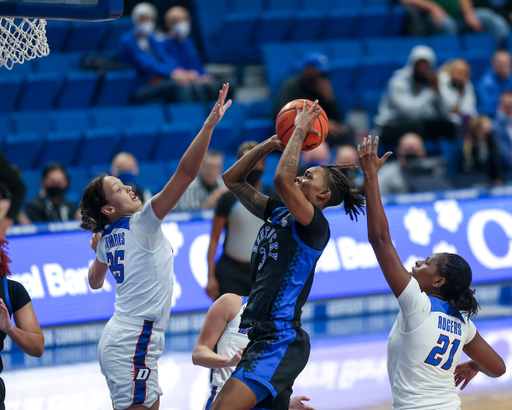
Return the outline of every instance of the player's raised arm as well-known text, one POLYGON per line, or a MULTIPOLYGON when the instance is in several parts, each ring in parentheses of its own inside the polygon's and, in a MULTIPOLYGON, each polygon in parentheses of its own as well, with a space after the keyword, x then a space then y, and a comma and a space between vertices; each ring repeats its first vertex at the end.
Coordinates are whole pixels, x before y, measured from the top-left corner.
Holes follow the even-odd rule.
POLYGON ((163 190, 152 198, 152 206, 156 216, 162 220, 175 206, 187 188, 197 176, 200 171, 204 157, 207 151, 214 128, 222 118, 227 109, 231 106, 232 100, 225 102, 229 88, 229 84, 224 84, 222 88, 219 92, 219 97, 209 116, 206 120, 201 130, 195 138, 183 156, 174 175, 166 185, 163 190))
POLYGON ((223 179, 225 184, 233 193, 244 206, 248 210, 258 218, 263 219, 264 212, 268 201, 268 196, 261 193, 246 181, 246 177, 258 162, 272 151, 276 150, 283 150, 282 142, 274 136, 259 144, 246 154, 241 157, 234 165, 223 174, 223 179))
POLYGON ((309 225, 313 218, 314 214, 314 209, 312 204, 304 195, 299 187, 296 183, 297 173, 301 153, 304 141, 309 132, 319 133, 313 126, 314 121, 322 111, 321 109, 316 110, 318 103, 317 99, 308 111, 307 104, 305 99, 302 111, 295 105, 296 110, 295 125, 294 131, 284 150, 277 167, 274 179, 274 186, 281 198, 293 217, 301 224, 305 226, 309 225))
POLYGON ((362 147, 358 144, 358 149, 360 165, 364 175, 364 184, 366 200, 366 206, 368 230, 368 239, 374 250, 380 266, 389 285, 396 297, 401 294, 411 279, 411 276, 404 267, 395 249, 390 236, 388 222, 383 207, 381 199, 377 176, 378 172, 392 152, 387 152, 382 158, 378 158, 377 152, 378 146, 378 137, 376 137, 373 145, 371 136, 363 139, 362 147))

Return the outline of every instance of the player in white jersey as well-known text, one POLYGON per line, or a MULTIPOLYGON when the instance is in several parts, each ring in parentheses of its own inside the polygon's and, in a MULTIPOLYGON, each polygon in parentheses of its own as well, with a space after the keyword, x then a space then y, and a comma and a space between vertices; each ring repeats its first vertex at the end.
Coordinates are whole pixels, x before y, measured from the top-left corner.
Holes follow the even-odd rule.
POLYGON ((377 173, 392 152, 388 152, 381 158, 377 157, 378 136, 373 143, 370 136, 363 140, 362 148, 358 146, 360 163, 363 171, 368 221, 368 237, 388 284, 399 302, 400 310, 388 340, 388 373, 392 389, 394 410, 428 409, 435 410, 446 409, 455 410, 460 409, 461 401, 455 388, 463 382, 462 389, 480 371, 491 377, 500 377, 505 371, 505 365, 502 359, 479 334, 469 317, 477 313, 478 305, 470 288, 472 277, 471 269, 465 260, 458 255, 445 253, 431 255, 424 261, 417 261, 412 270, 412 276, 403 266, 391 240, 386 216, 381 202, 377 173), (472 360, 458 365, 463 350, 472 360))
POLYGON ((224 104, 229 85, 225 84, 219 94, 219 98, 202 128, 183 156, 174 175, 163 189, 141 208, 141 202, 128 186, 124 185, 118 178, 102 175, 92 181, 85 190, 81 201, 82 227, 94 233, 91 246, 98 256, 89 269, 89 282, 92 289, 102 288, 108 268, 116 280, 116 294, 115 313, 104 329, 98 348, 99 363, 108 385, 114 409, 159 409, 159 396, 163 393, 158 383, 157 361, 163 352, 164 334, 170 313, 173 281, 173 248, 161 229, 162 220, 174 207, 187 188, 198 174, 209 144, 213 130, 231 104, 231 100, 224 104))
MULTIPOLYGON (((249 341, 246 330, 239 329, 241 316, 246 306, 248 298, 229 293, 216 300, 209 309, 202 327, 192 355, 193 364, 212 369, 211 382, 211 393, 202 410, 209 410, 214 400, 235 369, 241 358, 244 350, 249 341)), ((291 399, 289 405, 289 410, 316 410, 312 407, 301 402, 310 400, 304 396, 298 396, 291 399)), ((282 402, 278 396, 274 401, 260 402, 258 407, 252 409, 277 409, 282 402)))

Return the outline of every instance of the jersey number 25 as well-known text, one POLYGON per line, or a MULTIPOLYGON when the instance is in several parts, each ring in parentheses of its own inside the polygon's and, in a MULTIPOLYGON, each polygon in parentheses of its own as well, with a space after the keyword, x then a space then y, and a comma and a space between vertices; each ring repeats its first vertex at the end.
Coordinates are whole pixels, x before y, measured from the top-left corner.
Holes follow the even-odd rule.
MULTIPOLYGON (((442 357, 446 352, 450 343, 449 337, 441 333, 437 342, 439 346, 434 347, 428 356, 425 360, 425 363, 435 366, 437 366, 442 362, 442 357)), ((440 367, 444 370, 449 370, 452 364, 454 356, 460 344, 460 340, 456 339, 451 343, 452 346, 450 350, 448 360, 440 367)))
POLYGON ((107 259, 110 270, 117 283, 122 283, 124 280, 124 266, 122 262, 124 261, 124 250, 117 250, 113 255, 111 252, 107 253, 107 259))

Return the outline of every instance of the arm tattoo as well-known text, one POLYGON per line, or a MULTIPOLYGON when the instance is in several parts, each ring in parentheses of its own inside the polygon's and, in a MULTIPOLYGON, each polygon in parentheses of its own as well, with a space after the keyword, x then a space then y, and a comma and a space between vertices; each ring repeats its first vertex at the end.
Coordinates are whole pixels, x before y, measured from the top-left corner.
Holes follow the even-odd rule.
POLYGON ((290 173, 296 174, 297 172, 301 151, 305 135, 303 129, 295 129, 294 133, 300 138, 294 138, 293 134, 289 143, 290 145, 289 149, 287 153, 288 154, 282 167, 283 170, 290 173))
POLYGON ((268 196, 264 195, 258 191, 248 183, 244 181, 244 182, 238 184, 230 190, 233 192, 233 193, 246 209, 250 211, 254 215, 262 220, 264 217, 264 213, 268 200, 268 196))
MULTIPOLYGON (((237 182, 244 182, 247 176, 254 167, 265 155, 262 151, 256 151, 255 154, 248 158, 250 161, 246 164, 244 168, 240 170, 238 177, 237 182)), ((249 154, 251 153, 247 154, 245 155, 251 155, 249 154)))

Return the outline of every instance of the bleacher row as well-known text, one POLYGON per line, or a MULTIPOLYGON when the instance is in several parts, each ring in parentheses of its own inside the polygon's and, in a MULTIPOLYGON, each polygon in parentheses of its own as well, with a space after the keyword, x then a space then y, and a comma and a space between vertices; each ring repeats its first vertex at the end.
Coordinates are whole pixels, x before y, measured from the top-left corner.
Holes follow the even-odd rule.
POLYGON ((395 36, 401 34, 405 15, 404 8, 395 5, 395 0, 325 0, 319 1, 299 0, 194 0, 194 9, 206 53, 210 61, 237 63, 256 62, 261 60, 261 44, 270 42, 318 41, 336 39, 381 36, 395 36))

